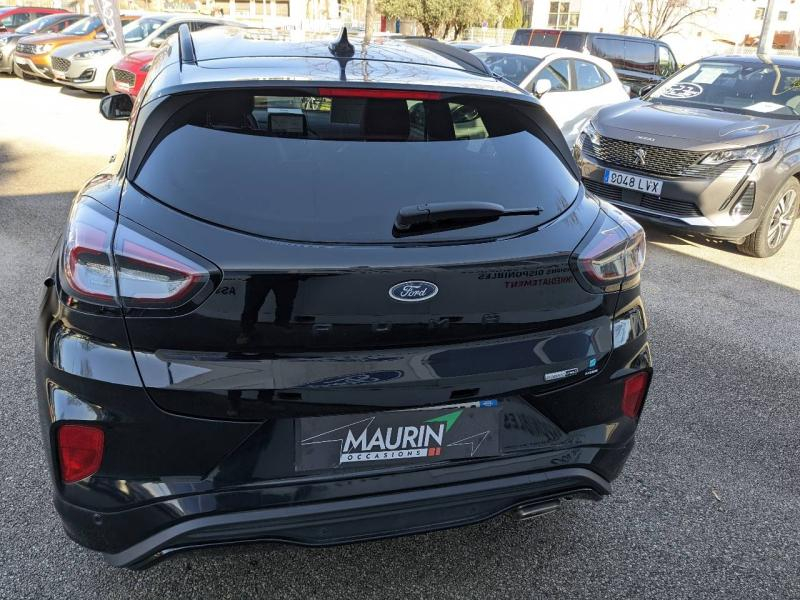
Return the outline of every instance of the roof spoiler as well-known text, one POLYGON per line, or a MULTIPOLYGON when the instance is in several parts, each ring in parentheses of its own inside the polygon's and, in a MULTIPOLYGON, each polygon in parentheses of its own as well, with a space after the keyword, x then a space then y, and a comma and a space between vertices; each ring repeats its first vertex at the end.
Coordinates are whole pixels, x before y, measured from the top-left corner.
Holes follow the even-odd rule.
POLYGON ((411 36, 405 37, 398 36, 392 39, 401 39, 407 44, 419 47, 434 53, 457 63, 466 70, 484 75, 494 76, 492 72, 483 61, 473 54, 460 48, 444 43, 432 38, 411 36))
POLYGON ((179 60, 181 67, 186 64, 196 64, 197 62, 194 46, 190 30, 188 25, 185 23, 180 25, 178 30, 179 42, 178 46, 179 50, 179 60))

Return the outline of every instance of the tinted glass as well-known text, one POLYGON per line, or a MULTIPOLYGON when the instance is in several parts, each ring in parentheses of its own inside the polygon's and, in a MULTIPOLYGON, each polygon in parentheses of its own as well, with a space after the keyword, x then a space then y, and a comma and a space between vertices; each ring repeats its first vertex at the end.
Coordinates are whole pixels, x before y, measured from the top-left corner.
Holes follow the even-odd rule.
POLYGON ((582 34, 570 32, 562 32, 558 41, 558 47, 575 51, 582 51, 584 43, 584 35, 582 34))
POLYGON ((87 17, 62 30, 65 35, 85 35, 95 30, 101 25, 101 21, 99 17, 87 17))
POLYGON ((503 76, 519 85, 540 63, 541 59, 529 56, 502 53, 476 52, 474 54, 483 60, 490 68, 494 72, 503 76))
POLYGON ((800 68, 790 68, 760 63, 746 63, 742 64, 720 61, 703 61, 690 66, 664 82, 648 96, 648 100, 659 103, 704 107, 785 119, 797 119, 800 115, 800 68))
POLYGON ((569 61, 565 59, 560 59, 553 62, 542 70, 542 71, 537 77, 537 81, 543 79, 549 80, 552 86, 551 91, 568 91, 570 88, 569 61))
MULTIPOLYGON (((302 96, 266 96, 256 92, 202 93, 172 116, 135 178, 137 185, 156 198, 190 214, 265 235, 289 239, 363 242, 390 239, 393 220, 398 208, 425 201, 478 200, 499 202, 510 208, 540 203, 546 213, 558 214, 574 200, 579 185, 566 166, 530 128, 530 112, 511 110, 507 102, 468 96, 444 100, 421 100, 302 96)), ((499 223, 501 227, 515 227, 514 223, 499 223)))
POLYGON ((655 45, 651 43, 643 42, 625 41, 625 68, 631 70, 649 73, 654 73, 655 69, 655 45))
POLYGON ((530 45, 531 38, 532 34, 532 30, 526 29, 518 29, 514 34, 511 43, 513 45, 530 45))
POLYGON ((555 47, 558 41, 559 33, 560 32, 554 31, 534 30, 530 45, 548 47, 555 47))
POLYGON ((595 38, 592 43, 593 47, 593 54, 609 61, 616 66, 620 66, 624 63, 625 57, 625 45, 622 40, 607 38, 595 38))
POLYGON ((578 90, 587 90, 595 88, 609 82, 610 78, 596 65, 587 61, 581 60, 574 60, 575 73, 576 77, 576 85, 578 90))

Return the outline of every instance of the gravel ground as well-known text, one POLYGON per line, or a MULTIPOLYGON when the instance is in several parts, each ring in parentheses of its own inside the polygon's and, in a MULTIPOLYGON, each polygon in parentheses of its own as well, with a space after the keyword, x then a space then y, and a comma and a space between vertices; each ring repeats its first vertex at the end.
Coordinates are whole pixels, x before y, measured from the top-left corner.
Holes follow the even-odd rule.
POLYGON ((611 497, 600 503, 576 503, 526 524, 507 517, 463 529, 329 549, 311 549, 265 544, 185 553, 141 573, 115 570, 65 537, 53 508, 36 415, 32 371, 32 327, 43 269, 74 193, 114 150, 124 131, 124 124, 103 122, 97 114, 97 97, 68 93, 50 85, 0 77, 0 303, 4 308, 0 322, 0 403, 3 413, 0 441, 0 598, 358 598, 393 597, 420 598, 599 598, 800 598, 800 493, 797 434, 800 423, 800 267, 800 232, 795 231, 789 246, 773 261, 750 261, 725 248, 652 231, 644 286, 657 371, 638 434, 638 443, 611 497))

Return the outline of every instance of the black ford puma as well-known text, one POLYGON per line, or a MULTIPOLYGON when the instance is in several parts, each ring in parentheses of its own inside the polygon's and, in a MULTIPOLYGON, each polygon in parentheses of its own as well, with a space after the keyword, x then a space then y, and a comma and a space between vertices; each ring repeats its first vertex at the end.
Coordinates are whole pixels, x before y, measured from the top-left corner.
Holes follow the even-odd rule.
POLYGON ((49 268, 36 335, 36 373, 42 430, 54 480, 55 502, 69 536, 119 566, 141 567, 178 549, 263 539, 321 546, 471 524, 512 509, 525 518, 551 510, 566 498, 602 498, 628 457, 652 372, 639 280, 645 253, 645 236, 636 222, 585 192, 561 134, 534 98, 491 74, 479 60, 463 51, 425 39, 359 43, 269 43, 251 30, 220 27, 192 35, 185 27, 158 53, 136 105, 123 95, 105 97, 100 109, 107 118, 131 119, 125 147, 107 172, 93 178, 77 195, 49 268))

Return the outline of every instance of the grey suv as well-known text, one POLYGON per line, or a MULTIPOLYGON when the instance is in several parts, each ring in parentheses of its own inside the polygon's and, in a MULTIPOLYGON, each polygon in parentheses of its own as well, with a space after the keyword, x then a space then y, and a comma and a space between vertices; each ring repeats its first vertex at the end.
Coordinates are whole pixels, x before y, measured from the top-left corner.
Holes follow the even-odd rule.
POLYGON ((746 254, 763 258, 775 254, 785 243, 799 210, 800 181, 800 59, 793 57, 712 57, 693 63, 640 98, 601 110, 580 136, 574 150, 587 190, 642 218, 735 243, 746 254))

